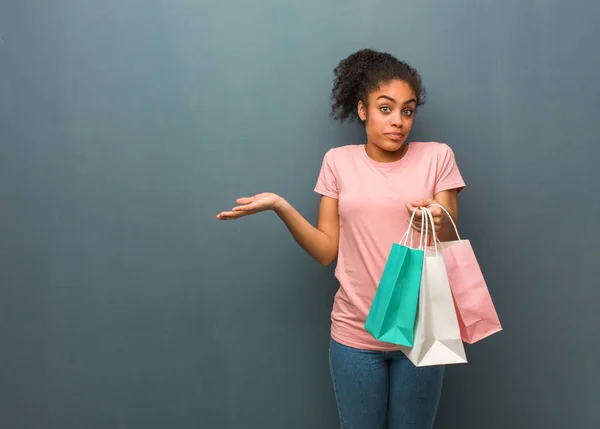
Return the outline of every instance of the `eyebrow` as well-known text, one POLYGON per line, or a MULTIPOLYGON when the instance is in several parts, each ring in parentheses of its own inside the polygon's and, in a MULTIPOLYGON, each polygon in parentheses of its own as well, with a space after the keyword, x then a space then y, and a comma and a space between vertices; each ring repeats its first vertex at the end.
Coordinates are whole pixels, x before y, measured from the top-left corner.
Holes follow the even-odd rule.
MULTIPOLYGON (((382 98, 389 100, 395 103, 396 101, 396 100, 390 97, 385 95, 382 95, 377 98, 377 100, 378 100, 382 98)), ((412 98, 414 99, 410 99, 404 102, 404 104, 407 104, 412 102, 416 103, 416 99, 412 98)))

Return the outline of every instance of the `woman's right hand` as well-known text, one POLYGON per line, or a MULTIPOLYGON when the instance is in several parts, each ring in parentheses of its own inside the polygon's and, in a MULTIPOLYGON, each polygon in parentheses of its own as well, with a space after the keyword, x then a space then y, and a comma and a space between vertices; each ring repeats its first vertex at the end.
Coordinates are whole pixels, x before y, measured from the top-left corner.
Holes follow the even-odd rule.
POLYGON ((249 197, 244 197, 236 200, 237 206, 228 211, 220 212, 216 218, 220 220, 232 220, 267 210, 273 210, 285 224, 297 242, 304 249, 315 259, 324 265, 329 265, 336 259, 338 251, 339 229, 338 200, 333 198, 323 196, 321 200, 317 227, 314 226, 283 198, 273 193, 262 193, 249 197))
POLYGON ((217 219, 222 220, 232 220, 260 212, 270 210, 276 210, 281 204, 283 200, 279 195, 272 193, 261 193, 250 197, 243 197, 236 200, 237 205, 239 206, 233 207, 231 211, 223 211, 217 215, 217 219))

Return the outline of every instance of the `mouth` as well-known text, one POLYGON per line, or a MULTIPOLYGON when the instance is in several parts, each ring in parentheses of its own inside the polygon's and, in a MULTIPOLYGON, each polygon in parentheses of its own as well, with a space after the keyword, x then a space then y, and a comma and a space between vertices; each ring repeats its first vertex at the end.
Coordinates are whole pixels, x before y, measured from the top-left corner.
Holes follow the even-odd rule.
POLYGON ((404 134, 400 133, 385 133, 385 135, 389 138, 393 140, 401 140, 404 138, 404 134))

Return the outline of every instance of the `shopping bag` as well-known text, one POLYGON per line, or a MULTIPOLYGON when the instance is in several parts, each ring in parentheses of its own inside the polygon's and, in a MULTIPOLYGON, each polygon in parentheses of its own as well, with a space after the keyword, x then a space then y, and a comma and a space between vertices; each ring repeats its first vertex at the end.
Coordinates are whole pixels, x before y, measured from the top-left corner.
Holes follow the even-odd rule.
POLYGON ((462 340, 470 344, 474 343, 502 330, 501 324, 486 283, 469 240, 461 239, 456 225, 447 210, 439 204, 431 204, 439 207, 446 212, 454 227, 458 240, 440 243, 447 271, 450 286, 454 299, 462 340))
POLYGON ((449 283, 443 256, 439 248, 433 224, 433 217, 427 208, 423 207, 420 209, 426 214, 424 223, 425 233, 425 243, 427 243, 430 228, 433 239, 433 250, 426 247, 424 255, 423 272, 421 280, 414 341, 413 347, 399 347, 414 365, 418 367, 437 365, 458 364, 467 362, 464 346, 461 337, 457 316, 449 283))
MULTIPOLYGON (((412 346, 414 341, 414 331, 421 279, 423 270, 424 250, 426 244, 421 233, 419 248, 413 249, 411 225, 416 212, 415 210, 409 223, 409 227, 399 243, 393 243, 368 314, 364 326, 367 331, 377 340, 398 345, 412 346), (410 233, 411 239, 409 245, 408 238, 410 233)), ((424 220, 425 213, 421 213, 424 220)))

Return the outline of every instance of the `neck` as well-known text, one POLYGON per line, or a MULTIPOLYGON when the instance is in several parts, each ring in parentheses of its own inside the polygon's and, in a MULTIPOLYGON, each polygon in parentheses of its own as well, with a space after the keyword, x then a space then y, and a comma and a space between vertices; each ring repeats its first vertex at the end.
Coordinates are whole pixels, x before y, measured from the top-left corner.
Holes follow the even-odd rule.
POLYGON ((376 145, 369 142, 365 146, 365 150, 368 156, 375 161, 384 163, 393 162, 400 160, 406 153, 408 149, 408 143, 403 143, 399 149, 395 151, 387 151, 382 149, 376 145))

